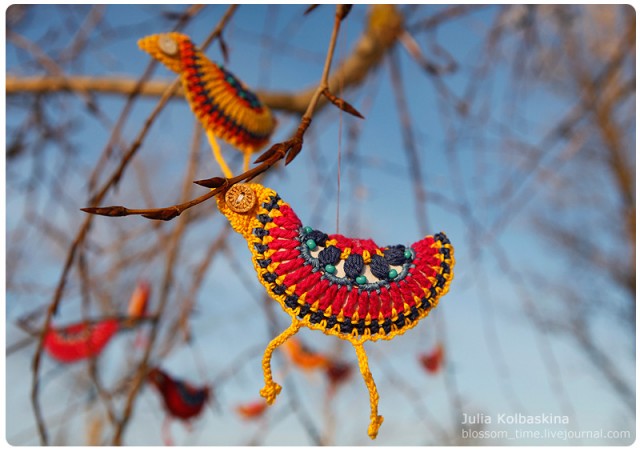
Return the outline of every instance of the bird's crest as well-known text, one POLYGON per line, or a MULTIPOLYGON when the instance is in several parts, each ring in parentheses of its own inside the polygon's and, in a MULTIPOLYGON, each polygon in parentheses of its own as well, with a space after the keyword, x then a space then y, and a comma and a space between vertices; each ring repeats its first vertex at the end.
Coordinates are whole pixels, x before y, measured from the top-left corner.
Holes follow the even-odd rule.
POLYGON ((140 49, 148 53, 154 58, 161 62, 168 68, 176 73, 180 73, 183 69, 183 65, 181 56, 182 44, 190 41, 189 37, 183 34, 175 32, 154 34, 141 39, 137 42, 140 49))

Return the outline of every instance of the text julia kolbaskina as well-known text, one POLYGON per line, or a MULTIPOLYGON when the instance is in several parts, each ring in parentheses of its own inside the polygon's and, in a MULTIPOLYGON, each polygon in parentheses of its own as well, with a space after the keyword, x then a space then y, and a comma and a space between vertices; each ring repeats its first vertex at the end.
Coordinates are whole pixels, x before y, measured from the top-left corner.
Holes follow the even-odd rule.
POLYGON ((532 415, 520 413, 500 413, 496 415, 490 415, 479 412, 474 414, 463 413, 461 424, 468 425, 481 425, 496 424, 519 425, 532 425, 549 424, 553 425, 570 423, 569 417, 565 415, 557 415, 550 413, 543 413, 532 415))

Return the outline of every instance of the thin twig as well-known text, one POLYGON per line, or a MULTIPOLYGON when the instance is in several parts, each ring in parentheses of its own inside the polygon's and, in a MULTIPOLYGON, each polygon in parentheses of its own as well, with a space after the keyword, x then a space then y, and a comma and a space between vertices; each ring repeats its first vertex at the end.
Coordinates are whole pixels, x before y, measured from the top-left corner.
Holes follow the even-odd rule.
MULTIPOLYGON (((56 76, 19 77, 7 74, 6 85, 7 96, 25 93, 36 94, 45 94, 63 91, 84 91, 109 95, 130 95, 134 92, 142 96, 158 97, 165 93, 170 82, 164 81, 146 81, 143 86, 138 86, 138 81, 125 78, 90 76, 69 76, 64 79, 56 76)), ((347 58, 343 60, 333 72, 329 79, 329 88, 334 90, 341 86, 345 89, 361 85, 382 61, 384 57, 397 41, 398 35, 393 21, 383 23, 380 30, 367 27, 354 46, 347 58), (383 36, 388 39, 379 39, 383 36)), ((263 103, 273 110, 294 114, 304 114, 308 107, 317 87, 313 87, 294 92, 284 91, 259 90, 256 93, 263 103)), ((328 101, 320 96, 315 112, 324 107, 328 101)), ((184 94, 180 89, 173 94, 173 98, 184 98, 184 94)))
MULTIPOLYGON (((99 397, 103 403, 107 413, 109 421, 115 425, 116 417, 112 401, 110 396, 104 388, 100 380, 97 363, 97 356, 93 355, 88 359, 88 374, 93 382, 99 397)), ((89 272, 88 266, 86 260, 85 250, 83 249, 79 252, 78 263, 78 269, 80 280, 80 287, 82 298, 82 312, 83 322, 86 322, 91 299, 90 291, 89 272)))
MULTIPOLYGON (((148 82, 157 64, 157 59, 151 59, 141 77, 136 81, 132 91, 128 94, 126 102, 116 124, 113 128, 109 139, 102 153, 99 161, 96 165, 89 178, 88 187, 89 193, 93 193, 97 183, 97 179, 103 170, 103 167, 111 155, 115 143, 119 138, 122 129, 133 108, 134 101, 141 93, 143 89, 148 82)), ((202 5, 191 5, 181 17, 179 21, 173 29, 177 31, 184 27, 184 26, 203 9, 202 5)), ((162 98, 167 95, 171 96, 176 90, 175 84, 170 84, 159 94, 162 97, 158 106, 162 110, 164 103, 161 108, 162 98)), ((90 198, 95 200, 95 194, 90 198)))
POLYGON ((88 213, 106 216, 118 216, 139 215, 151 219, 168 221, 178 216, 186 210, 205 201, 226 190, 237 183, 251 180, 268 170, 280 160, 285 159, 285 164, 289 164, 299 153, 302 148, 304 135, 312 120, 312 116, 320 98, 328 87, 330 70, 341 22, 346 14, 344 9, 339 4, 336 8, 336 15, 322 75, 321 80, 314 93, 295 133, 288 141, 274 144, 254 162, 260 164, 239 175, 231 178, 217 177, 195 182, 198 184, 212 189, 211 191, 187 202, 163 208, 153 209, 130 209, 123 206, 93 207, 82 208, 82 210, 88 213))
MULTIPOLYGON (((164 272, 162 279, 163 283, 160 292, 156 319, 152 322, 143 358, 139 364, 126 400, 122 418, 117 423, 112 441, 113 445, 122 445, 123 435, 132 415, 134 404, 147 372, 148 363, 159 332, 160 320, 166 308, 173 283, 175 267, 178 260, 181 245, 188 222, 188 216, 180 219, 177 223, 172 235, 169 240, 164 272)), ((195 123, 195 134, 191 151, 191 156, 185 177, 181 197, 186 199, 190 194, 192 180, 197 168, 197 155, 200 149, 202 135, 200 125, 195 123)))
POLYGON ((429 230, 429 225, 426 207, 427 199, 427 195, 424 187, 424 183, 420 168, 419 154, 414 136, 412 121, 405 93, 400 70, 400 62, 393 50, 390 54, 392 59, 390 65, 391 79, 401 123, 404 148, 409 164, 409 172, 413 185, 415 200, 416 218, 420 231, 421 235, 426 235, 429 230))
MULTIPOLYGON (((32 363, 32 373, 31 400, 41 442, 44 446, 48 444, 48 435, 39 400, 39 372, 44 343, 44 337, 53 317, 57 311, 67 282, 68 275, 75 258, 78 247, 84 242, 94 217, 87 215, 68 251, 61 275, 59 279, 42 328, 32 363)), ((121 164, 94 198, 95 203, 99 203, 119 178, 129 162, 139 147, 151 124, 151 119, 141 132, 129 151, 123 158, 121 164)), ((169 95, 161 99, 152 115, 154 119, 167 100, 169 95)), ((227 22, 221 21, 213 32, 214 35, 219 35, 227 22)), ((228 21, 227 14, 225 17, 228 21)))

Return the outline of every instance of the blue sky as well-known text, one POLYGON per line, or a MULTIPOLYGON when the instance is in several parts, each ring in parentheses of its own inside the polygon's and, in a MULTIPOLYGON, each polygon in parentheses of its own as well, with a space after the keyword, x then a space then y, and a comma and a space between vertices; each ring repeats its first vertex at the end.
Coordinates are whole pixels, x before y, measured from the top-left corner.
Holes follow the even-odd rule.
MULTIPOLYGON (((429 234, 445 230, 456 248, 455 281, 437 309, 415 329, 391 342, 366 345, 380 391, 380 411, 386 418, 376 445, 438 444, 432 421, 455 436, 462 427, 453 421, 444 376, 429 376, 420 369, 415 356, 430 349, 446 326, 448 368, 458 385, 466 414, 515 414, 521 407, 529 414, 568 414, 552 388, 556 377, 561 379, 575 413, 571 419, 571 429, 635 429, 623 405, 603 387, 600 377, 565 335, 543 338, 526 315, 517 283, 504 276, 486 249, 480 257, 472 255, 474 239, 464 219, 449 207, 428 203, 429 234), (410 397, 397 388, 387 370, 391 368, 421 393, 418 404, 430 415, 416 415, 410 397), (539 347, 548 339, 562 375, 550 375, 539 347), (501 348, 509 375, 505 380, 495 358, 501 348), (476 257, 488 281, 485 288, 479 280, 476 257), (509 386, 517 394, 518 404, 509 397, 509 386)), ((304 223, 323 205, 316 228, 332 233, 336 223, 335 171, 339 149, 346 153, 349 143, 346 131, 351 124, 363 123, 354 161, 342 160, 340 233, 372 237, 380 245, 417 242, 420 234, 387 60, 363 86, 344 96, 367 117, 364 122, 327 107, 314 118, 305 150, 289 167, 269 175, 267 181, 294 208, 304 223), (318 174, 328 177, 328 185, 318 184, 318 174)), ((458 182, 467 188, 475 217, 487 228, 503 211, 487 197, 501 185, 500 171, 509 171, 509 162, 499 156, 500 128, 509 118, 503 109, 510 92, 506 68, 497 68, 492 98, 496 105, 482 144, 464 138, 466 130, 455 130, 461 143, 456 150, 463 181, 454 180, 447 145, 448 122, 441 112, 434 87, 402 48, 398 49, 406 92, 409 102, 426 190, 456 202, 458 182)), ((313 85, 320 77, 334 10, 326 5, 301 20, 302 6, 274 7, 242 5, 224 35, 230 51, 229 69, 249 85, 260 89, 295 90, 313 85), (278 42, 274 51, 261 36, 267 22, 278 42)), ((213 378, 246 350, 268 341, 269 334, 258 310, 262 289, 256 280, 249 288, 220 256, 208 274, 193 321, 196 344, 176 350, 161 364, 188 379, 213 378), (205 375, 199 373, 197 362, 204 363, 205 375), (245 313, 255 311, 257 316, 245 320, 245 313)), ((153 127, 137 157, 158 182, 153 193, 159 206, 176 203, 195 119, 184 102, 173 101, 153 127)), ((97 45, 88 57, 68 69, 69 74, 139 77, 150 60, 135 44, 138 37, 167 30, 167 24, 151 20, 153 6, 108 6, 107 22, 135 28, 104 45, 97 45)), ((177 444, 238 445, 254 433, 232 413, 233 404, 257 398, 261 380, 260 352, 247 359, 235 380, 224 384, 219 395, 224 413, 207 411, 190 435, 177 425, 172 428, 177 444)), ((288 369, 282 398, 271 410, 266 445, 304 444, 307 440, 293 416, 287 416, 287 385, 295 386, 304 397, 307 412, 320 419, 322 378, 288 369)), ((559 258, 549 253, 533 235, 525 208, 496 239, 522 272, 558 272, 565 268, 559 258)), ((35 444, 35 433, 27 440, 32 419, 25 376, 29 374, 29 354, 19 354, 7 359, 7 402, 7 438, 14 444, 35 444)), ((437 30, 437 39, 461 64, 461 74, 467 73, 482 49, 482 39, 497 10, 491 6, 437 30)), ((336 435, 337 444, 371 445, 366 435, 368 397, 359 375, 343 388, 335 412, 342 413, 336 435)), ((561 115, 571 105, 555 94, 542 89, 529 93, 518 135, 527 142, 537 143, 541 127, 561 115)), ((160 406, 154 392, 144 389, 125 441, 132 445, 160 443, 160 406)), ((40 262, 21 263, 21 281, 56 282, 60 271, 61 250, 47 244, 46 238, 33 237, 34 246, 41 246, 40 262)), ((86 115, 72 137, 90 172, 110 133, 86 115)), ((87 393, 71 391, 74 376, 81 381, 82 366, 68 373, 58 371, 43 388, 43 406, 64 408, 69 399, 83 400, 87 393)), ((358 4, 342 28, 335 63, 348 54, 364 25, 365 7, 358 4)), ((105 205, 142 206, 143 200, 135 183, 136 173, 129 168, 118 191, 108 196, 105 205)), ((19 31, 37 42, 59 18, 56 6, 39 6, 29 25, 19 31)), ((120 375, 131 335, 118 338, 101 359, 107 379, 120 375)), ((112 228, 100 223, 119 222, 119 228, 139 227, 149 220, 138 218, 115 219, 97 218, 92 239, 103 245, 118 239, 112 228)), ((211 6, 185 30, 197 42, 201 42, 224 12, 224 6, 211 6)), ((157 100, 139 100, 125 127, 125 140, 133 140, 157 100)), ((210 231, 201 226, 186 239, 185 247, 197 255, 204 237, 220 229, 220 217, 213 212, 210 231)), ((604 318, 602 341, 615 350, 626 342, 625 335, 604 318)), ((64 190, 83 207, 85 178, 80 173, 66 180, 64 190)), ((77 212, 53 212, 52 221, 73 232, 85 215, 77 212)), ((305 331, 301 338, 323 351, 337 348, 336 339, 305 331)), ((285 140, 297 125, 297 119, 278 114, 280 124, 272 141, 285 140)), ((252 276, 248 252, 239 236, 229 242, 247 274, 252 276)), ((120 114, 124 99, 106 96, 99 105, 113 121, 120 114)), ((20 314, 26 295, 7 292, 7 320, 20 314)), ((8 187, 7 212, 20 211, 29 199, 8 187)), ((31 75, 10 47, 7 53, 8 73, 31 75)), ((205 147, 197 179, 219 174, 205 147)), ((448 86, 460 95, 469 81, 459 74, 445 77, 448 86)), ((62 317, 77 319, 77 296, 63 305, 62 317)), ((52 168, 63 163, 53 148, 47 151, 43 163, 52 168)), ((542 308, 554 304, 554 294, 533 293, 542 308)), ((634 361, 619 360, 628 380, 634 381, 634 361)), ((51 36, 51 47, 71 41, 74 29, 67 35, 51 36)), ((7 216, 7 233, 20 228, 20 217, 7 216)), ((76 98, 66 100, 67 112, 83 108, 76 98)), ((172 73, 159 67, 153 78, 171 79, 172 73)), ((7 171, 26 171, 26 161, 19 161, 7 171)), ((213 59, 221 59, 216 43, 206 53, 213 59)), ((151 265, 143 270, 152 278, 162 273, 151 265)), ((276 374, 286 369, 286 361, 275 359, 276 374)), ((345 344, 343 356, 353 362, 355 357, 345 344)), ((8 342, 18 333, 8 324, 8 342)), ((8 126, 21 118, 7 114, 8 126)), ((276 310, 283 328, 287 315, 276 310)), ((37 294, 38 302, 47 303, 47 294, 37 294)), ((509 445, 541 444, 521 441, 509 445)), ((541 195, 532 204, 545 203, 541 195)), ((215 209, 211 202, 201 209, 215 209)), ((183 8, 164 6, 175 12, 183 8)))

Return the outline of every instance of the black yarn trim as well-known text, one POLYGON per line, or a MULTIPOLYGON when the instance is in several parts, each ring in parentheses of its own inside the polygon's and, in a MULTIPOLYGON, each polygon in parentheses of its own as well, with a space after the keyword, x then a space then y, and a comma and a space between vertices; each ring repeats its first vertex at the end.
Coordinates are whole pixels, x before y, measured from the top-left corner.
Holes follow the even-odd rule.
POLYGON ((264 268, 268 267, 271 263, 272 262, 271 259, 257 259, 256 261, 259 267, 264 268))
MULTIPOLYGON (((218 104, 210 94, 206 88, 202 93, 205 98, 202 104, 211 106, 213 111, 208 114, 212 114, 214 110, 222 118, 224 123, 230 124, 230 128, 241 131, 254 139, 263 139, 268 137, 271 133, 254 133, 237 123, 235 119, 226 113, 222 106, 218 104)), ((220 66, 216 66, 225 74, 225 83, 229 84, 239 97, 241 91, 254 111, 260 111, 263 107, 255 94, 244 89, 239 83, 238 78, 220 66), (231 77, 236 83, 231 85, 227 80, 227 77, 231 77)), ((194 55, 191 61, 186 63, 187 68, 195 71, 195 77, 197 81, 188 84, 191 88, 195 85, 206 86, 202 81, 205 75, 204 70, 199 62, 198 52, 194 44, 190 41, 189 46, 193 49, 194 55)))
POLYGON ((450 244, 450 242, 446 235, 442 233, 438 233, 434 235, 434 239, 436 242, 439 241, 444 245, 450 244))
POLYGON ((269 231, 263 228, 254 228, 253 231, 253 235, 254 235, 261 239, 269 235, 269 231))
POLYGON ((286 297, 285 301, 285 305, 290 309, 295 309, 298 305, 298 296, 294 294, 286 297))
POLYGON ((264 214, 258 214, 257 217, 258 221, 262 224, 265 225, 272 222, 273 220, 273 218, 268 215, 264 214))
POLYGON ((309 317, 309 319, 312 324, 316 324, 319 323, 325 318, 323 312, 319 311, 315 311, 314 313, 313 311, 309 317))
POLYGON ((265 272, 262 276, 263 280, 269 283, 274 283, 278 277, 277 274, 268 272, 265 272))
POLYGON ((278 209, 279 210, 278 202, 281 198, 277 194, 275 195, 270 197, 268 202, 263 202, 262 207, 270 211, 274 209, 278 209))

